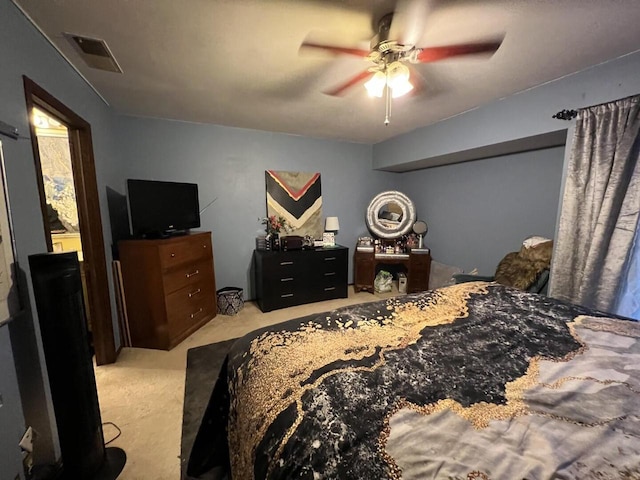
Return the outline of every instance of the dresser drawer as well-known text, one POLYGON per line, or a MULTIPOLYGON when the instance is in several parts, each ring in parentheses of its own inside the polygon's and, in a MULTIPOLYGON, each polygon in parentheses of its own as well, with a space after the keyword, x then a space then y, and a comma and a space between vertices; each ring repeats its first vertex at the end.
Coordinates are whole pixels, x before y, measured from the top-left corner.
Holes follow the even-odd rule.
POLYGON ((271 289, 266 289, 264 297, 260 301, 262 304, 263 311, 268 311, 279 308, 284 308, 309 302, 310 300, 309 290, 303 285, 292 283, 294 284, 287 284, 271 289))
POLYGON ((205 279, 212 283, 213 275, 213 263, 209 260, 205 260, 197 263, 179 266, 167 273, 163 276, 164 292, 167 294, 188 286, 193 285, 205 279))
POLYGON ((341 298, 347 298, 347 289, 346 285, 336 283, 334 284, 326 284, 319 288, 313 291, 310 295, 310 301, 321 301, 330 299, 341 298))
POLYGON ((266 312, 274 309, 287 307, 316 301, 342 297, 347 297, 348 255, 348 249, 340 246, 333 249, 324 249, 278 252, 270 252, 258 251, 254 252, 255 270, 256 299, 262 311, 266 312))
POLYGON ((323 273, 338 273, 346 270, 347 264, 346 252, 343 250, 335 250, 331 251, 322 251, 317 253, 312 259, 309 266, 314 272, 323 273))
POLYGON ((316 267, 309 271, 307 276, 309 282, 321 288, 330 285, 338 284, 347 282, 347 267, 344 262, 337 263, 331 263, 327 262, 316 267))
POLYGON ((186 330, 206 317, 212 315, 215 307, 214 299, 215 293, 210 282, 199 282, 172 293, 166 297, 167 327, 170 337, 176 337, 186 330))
POLYGON ((270 296, 286 298, 290 297, 293 294, 297 294, 304 277, 302 274, 289 272, 289 273, 278 276, 271 276, 264 286, 265 295, 270 296))
POLYGON ((161 268, 168 269, 182 264, 196 262, 200 260, 208 259, 212 258, 212 248, 211 237, 207 235, 197 235, 199 236, 187 237, 183 239, 160 245, 158 248, 161 268))
POLYGON ((270 256, 263 259, 263 267, 265 275, 269 278, 279 278, 288 276, 294 274, 298 274, 303 272, 308 268, 309 264, 305 260, 305 256, 300 254, 299 252, 292 252, 290 253, 285 253, 275 256, 270 256))
POLYGON ((310 295, 311 301, 319 301, 337 298, 346 298, 348 295, 346 273, 344 275, 340 274, 320 277, 317 277, 309 286, 308 294, 310 295))

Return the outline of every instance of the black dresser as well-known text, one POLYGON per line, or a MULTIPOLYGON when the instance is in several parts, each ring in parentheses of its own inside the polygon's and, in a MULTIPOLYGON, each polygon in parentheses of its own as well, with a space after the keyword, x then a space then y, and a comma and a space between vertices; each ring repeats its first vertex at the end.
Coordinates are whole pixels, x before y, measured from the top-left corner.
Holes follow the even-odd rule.
POLYGON ((348 265, 348 248, 340 246, 330 248, 321 248, 310 250, 282 251, 254 251, 255 284, 256 298, 259 306, 263 312, 308 303, 338 298, 346 298, 348 294, 347 287, 348 265))

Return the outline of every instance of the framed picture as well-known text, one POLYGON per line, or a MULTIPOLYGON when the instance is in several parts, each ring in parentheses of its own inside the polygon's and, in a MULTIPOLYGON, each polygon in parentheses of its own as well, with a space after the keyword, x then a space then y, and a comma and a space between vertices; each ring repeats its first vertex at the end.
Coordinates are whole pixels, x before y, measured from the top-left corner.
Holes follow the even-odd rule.
POLYGON ((17 270, 15 263, 15 252, 6 184, 7 186, 2 148, 2 142, 0 139, 0 177, 2 189, 0 193, 0 325, 7 324, 19 310, 19 299, 15 274, 17 270))

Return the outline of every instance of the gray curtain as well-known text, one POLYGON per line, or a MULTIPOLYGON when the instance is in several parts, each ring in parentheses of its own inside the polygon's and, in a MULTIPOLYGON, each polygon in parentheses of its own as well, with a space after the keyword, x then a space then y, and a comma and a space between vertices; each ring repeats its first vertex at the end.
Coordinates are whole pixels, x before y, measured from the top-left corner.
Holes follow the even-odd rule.
POLYGON ((622 285, 626 278, 640 210, 640 96, 629 98, 581 110, 578 115, 566 180, 558 233, 552 266, 549 296, 614 313, 622 285))

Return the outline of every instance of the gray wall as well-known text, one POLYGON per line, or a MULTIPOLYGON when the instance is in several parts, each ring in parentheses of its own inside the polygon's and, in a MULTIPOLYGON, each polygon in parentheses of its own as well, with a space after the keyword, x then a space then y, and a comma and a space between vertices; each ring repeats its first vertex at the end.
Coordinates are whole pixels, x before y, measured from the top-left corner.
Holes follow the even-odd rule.
MULTIPOLYGON (((415 199, 420 217, 428 221, 430 229, 427 239, 437 260, 489 272, 504 252, 516 248, 522 237, 532 233, 552 235, 547 216, 556 217, 558 185, 551 187, 555 178, 560 183, 560 168, 556 169, 557 150, 506 157, 400 175, 371 171, 371 160, 379 168, 535 134, 558 128, 558 123, 548 119, 556 111, 610 100, 640 92, 640 53, 527 92, 373 147, 223 127, 116 116, 94 93, 20 13, 10 0, 0 0, 0 120, 17 126, 24 137, 29 132, 21 77, 25 74, 92 124, 105 243, 110 241, 105 187, 123 192, 125 177, 196 181, 201 185, 201 203, 219 198, 203 215, 202 229, 214 231, 217 285, 247 286, 251 251, 259 227, 258 218, 264 216, 264 169, 321 171, 325 215, 339 215, 342 227, 337 241, 352 248, 358 235, 365 233, 364 213, 369 200, 383 189, 402 189, 415 199), (556 203, 532 214, 534 193, 543 185, 549 186, 544 198, 556 197, 556 203), (507 229, 499 245, 492 234, 527 217, 527 223, 507 229), (465 240, 465 236, 483 239, 473 251, 465 240), (511 181, 519 182, 503 191, 498 188, 511 181), (541 222, 533 230, 531 219, 541 222)), ((18 259, 22 270, 25 314, 8 327, 0 327, 0 392, 4 404, 0 409, 0 472, 11 479, 21 471, 18 443, 27 422, 36 426, 51 458, 59 454, 39 331, 29 278, 27 256, 46 250, 39 205, 35 169, 29 139, 3 140, 18 259)))
MULTIPOLYGON (((18 260, 22 273, 21 293, 24 298, 24 315, 6 327, 0 327, 0 353, 3 362, 0 371, 0 393, 3 397, 4 406, 0 407, 0 476, 13 479, 17 473, 22 471, 20 453, 16 446, 24 432, 25 420, 39 431, 38 460, 52 461, 60 454, 42 349, 39 326, 35 311, 28 266, 28 255, 45 252, 46 248, 36 180, 36 175, 29 134, 22 75, 26 75, 90 123, 92 127, 97 176, 102 216, 107 218, 105 185, 114 177, 119 178, 117 153, 111 136, 113 116, 111 111, 24 17, 10 0, 0 0, 0 119, 18 128, 22 136, 19 140, 3 138, 6 172, 18 260), (10 337, 15 363, 3 361, 12 351, 7 344, 10 337), (17 396, 17 384, 21 388, 17 396)), ((108 222, 103 222, 105 240, 110 237, 108 222)), ((111 254, 106 252, 108 263, 111 254)))
MULTIPOLYGON (((521 239, 533 233, 553 237, 560 201, 560 188, 563 172, 562 148, 547 149, 402 174, 403 188, 416 200, 419 213, 430 224, 426 241, 432 246, 434 259, 469 270, 476 267, 483 273, 493 273, 496 265, 506 252, 517 250, 521 239), (536 209, 529 203, 515 203, 530 197, 537 188, 546 188, 545 210, 536 209), (526 158, 535 158, 539 168, 526 164, 526 158), (557 164, 550 156, 561 159, 557 164), (513 166, 509 160, 518 160, 513 166)), ((375 145, 373 149, 373 168, 389 169, 416 164, 425 165, 443 158, 460 156, 474 158, 469 152, 478 152, 477 158, 492 145, 518 145, 522 141, 568 129, 567 144, 571 144, 573 132, 570 122, 553 119, 552 115, 562 109, 573 109, 614 100, 640 92, 640 52, 636 52, 462 114, 375 145)))
POLYGON ((373 168, 383 168, 456 153, 544 134, 567 128, 567 122, 553 119, 552 115, 563 109, 574 109, 610 101, 640 93, 640 51, 546 84, 536 87, 424 128, 420 128, 375 145, 373 149, 373 168))
POLYGON ((540 235, 553 238, 555 229, 564 156, 564 148, 553 148, 452 165, 401 174, 402 188, 415 202, 419 218, 424 219, 428 224, 429 229, 424 243, 431 248, 434 260, 447 264, 458 266, 467 271, 477 268, 481 274, 493 274, 498 263, 506 253, 518 250, 524 238, 531 235, 540 235))
POLYGON ((124 160, 123 181, 111 187, 122 193, 126 192, 124 178, 138 178, 198 183, 201 207, 218 198, 201 216, 201 230, 210 230, 213 234, 216 279, 217 287, 232 286, 244 288, 246 298, 254 298, 250 285, 250 264, 256 236, 265 230, 258 220, 266 215, 265 183, 265 170, 305 171, 321 173, 324 216, 339 216, 341 229, 337 237, 337 242, 353 249, 357 237, 366 233, 364 218, 367 205, 374 195, 393 186, 398 177, 392 173, 378 172, 371 170, 371 145, 326 140, 228 127, 130 117, 121 117, 118 122, 120 152, 124 160))

